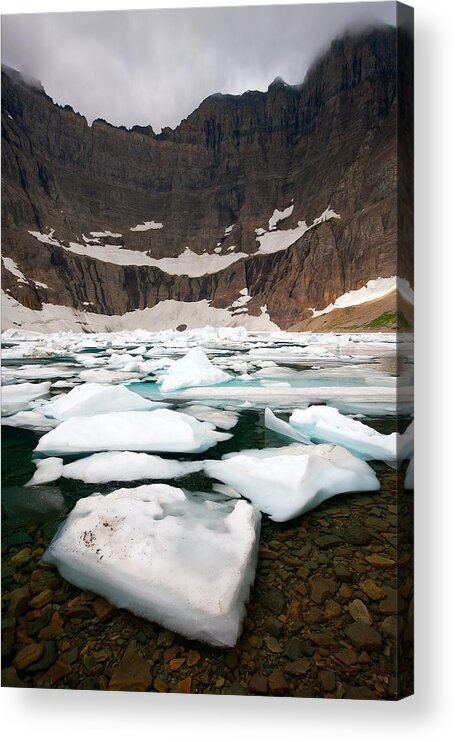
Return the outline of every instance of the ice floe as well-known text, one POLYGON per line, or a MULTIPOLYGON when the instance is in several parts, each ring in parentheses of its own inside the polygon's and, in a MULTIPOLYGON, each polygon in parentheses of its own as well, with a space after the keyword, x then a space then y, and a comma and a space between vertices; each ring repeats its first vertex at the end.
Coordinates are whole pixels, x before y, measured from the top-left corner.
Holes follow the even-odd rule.
POLYGON ((182 358, 172 363, 163 377, 160 377, 161 383, 161 393, 168 393, 183 388, 224 383, 233 379, 230 375, 215 366, 210 362, 202 348, 198 347, 192 349, 182 358))
POLYGON ((397 433, 392 433, 388 435, 379 433, 369 426, 359 420, 355 420, 342 414, 335 407, 317 405, 313 405, 304 410, 295 410, 292 414, 289 421, 290 426, 308 437, 315 442, 328 442, 343 446, 365 460, 380 460, 392 463, 397 461, 397 433))
POLYGON ((51 482, 61 477, 78 480, 91 484, 96 484, 112 482, 131 482, 136 480, 159 479, 170 479, 179 478, 199 471, 203 468, 204 462, 200 461, 189 462, 166 459, 149 454, 126 451, 114 451, 94 454, 64 465, 63 459, 55 457, 35 460, 37 470, 25 486, 31 486, 47 482, 51 482))
POLYGON ((40 412, 45 415, 62 421, 75 417, 83 417, 118 411, 145 411, 153 408, 153 403, 121 385, 113 386, 106 386, 96 383, 85 383, 73 389, 63 396, 42 406, 40 412))
POLYGON ((267 448, 260 450, 248 450, 223 456, 221 461, 206 461, 205 468, 206 474, 237 490, 245 497, 259 507, 262 512, 269 514, 272 520, 279 522, 287 521, 318 506, 321 502, 337 494, 378 490, 380 485, 375 473, 367 463, 359 459, 340 446, 330 445, 301 445, 296 444, 282 448, 267 448))
POLYGON ((204 405, 194 404, 181 408, 181 411, 196 418, 201 421, 211 423, 217 427, 226 430, 233 428, 237 424, 239 415, 233 411, 219 409, 204 405))
POLYGON ((29 383, 13 384, 2 387, 1 398, 1 415, 9 415, 26 410, 30 408, 31 401, 48 394, 50 387, 50 382, 46 381, 38 384, 29 383))
POLYGON ((200 422, 193 417, 168 409, 156 409, 149 412, 115 412, 85 417, 71 418, 61 423, 58 427, 44 435, 40 440, 35 450, 48 456, 105 451, 131 451, 199 453, 218 443, 231 438, 231 434, 214 430, 214 426, 209 423, 200 422))
POLYGON ((55 564, 64 578, 79 587, 100 594, 113 604, 186 636, 217 646, 234 646, 239 635, 251 584, 254 580, 260 521, 258 511, 243 500, 216 502, 187 494, 177 488, 162 484, 156 484, 130 489, 119 489, 107 495, 95 495, 79 500, 45 553, 46 561, 55 564))

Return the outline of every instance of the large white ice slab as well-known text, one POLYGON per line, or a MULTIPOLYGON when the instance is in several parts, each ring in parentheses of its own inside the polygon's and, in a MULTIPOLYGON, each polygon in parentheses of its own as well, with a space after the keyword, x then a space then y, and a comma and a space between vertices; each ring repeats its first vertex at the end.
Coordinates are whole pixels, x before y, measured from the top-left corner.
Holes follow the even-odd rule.
POLYGON ((206 474, 237 490, 277 522, 287 521, 318 506, 322 502, 332 496, 343 493, 378 490, 380 485, 375 473, 367 463, 357 458, 340 446, 328 445, 315 445, 311 446, 295 444, 287 447, 256 450, 248 450, 235 454, 227 454, 219 461, 206 461, 205 466, 206 474))
POLYGON ((392 463, 397 461, 397 432, 387 435, 379 433, 368 425, 341 414, 336 408, 327 406, 314 405, 304 410, 295 410, 292 414, 289 421, 291 426, 309 437, 316 442, 328 442, 341 445, 366 460, 380 460, 392 463))
POLYGON ((110 412, 131 411, 144 411, 152 409, 154 404, 121 385, 111 386, 106 386, 96 383, 86 383, 74 388, 63 396, 41 407, 40 412, 45 415, 62 421, 75 417, 88 417, 110 412))
POLYGON ((64 578, 81 588, 100 594, 112 604, 192 638, 217 646, 234 646, 240 633, 247 598, 254 579, 260 520, 257 510, 244 501, 222 503, 185 495, 182 490, 163 484, 116 490, 107 496, 97 495, 79 500, 46 552, 45 560, 56 565, 64 578))
POLYGON ((13 384, 2 387, 1 394, 1 415, 12 415, 15 413, 30 409, 30 401, 46 395, 49 391, 51 385, 48 381, 36 384, 31 383, 13 384))
POLYGON ((202 348, 197 347, 192 349, 182 358, 172 363, 167 370, 166 375, 162 378, 161 389, 162 393, 174 391, 178 389, 190 387, 225 383, 233 378, 228 374, 212 364, 207 357, 202 348))
POLYGON ((136 480, 155 479, 172 479, 182 477, 201 470, 204 465, 203 461, 194 461, 190 462, 165 459, 150 454, 125 451, 114 451, 94 454, 65 465, 62 459, 53 457, 35 461, 37 468, 33 476, 25 486, 29 486, 54 481, 60 477, 79 480, 86 483, 95 484, 114 482, 131 482, 136 480))
POLYGON ((105 451, 184 452, 198 453, 206 450, 218 442, 230 439, 232 434, 217 432, 212 424, 200 422, 188 415, 167 409, 157 409, 149 412, 116 412, 88 417, 72 418, 63 422, 59 426, 42 437, 35 450, 46 455, 66 455, 78 453, 105 451))

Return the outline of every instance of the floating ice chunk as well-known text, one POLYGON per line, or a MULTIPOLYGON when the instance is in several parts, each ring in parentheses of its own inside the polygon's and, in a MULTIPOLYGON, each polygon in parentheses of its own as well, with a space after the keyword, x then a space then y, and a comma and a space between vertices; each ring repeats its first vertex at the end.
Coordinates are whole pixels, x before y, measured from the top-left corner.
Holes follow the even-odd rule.
POLYGON ((211 424, 200 422, 188 415, 167 409, 156 409, 149 412, 115 412, 87 417, 72 418, 63 422, 59 426, 42 437, 35 450, 46 455, 53 455, 105 451, 133 451, 199 453, 206 450, 218 442, 230 439, 232 434, 215 431, 211 424))
POLYGON ((9 415, 29 409, 31 401, 38 398, 46 395, 49 391, 51 383, 46 381, 38 384, 29 383, 13 384, 2 387, 1 400, 1 412, 2 416, 9 415))
POLYGON ((88 417, 109 412, 130 411, 144 411, 153 409, 153 403, 121 385, 113 386, 106 386, 96 383, 86 383, 72 389, 71 391, 55 400, 41 407, 40 412, 45 415, 62 421, 75 417, 88 417))
POLYGON ((220 461, 205 461, 205 471, 208 476, 218 479, 237 490, 277 522, 286 521, 312 509, 328 498, 341 493, 378 490, 380 485, 375 473, 367 463, 357 458, 341 447, 332 445, 304 446, 295 444, 287 447, 274 449, 248 450, 235 454, 228 454, 220 461))
POLYGON ((79 377, 82 381, 103 384, 112 384, 129 381, 140 376, 137 372, 130 371, 110 370, 102 368, 103 369, 87 369, 80 372, 79 377))
POLYGON ((47 417, 34 410, 18 412, 13 415, 2 418, 1 423, 9 427, 14 427, 41 432, 46 432, 51 430, 58 425, 60 421, 54 420, 47 417))
POLYGON ((196 418, 201 421, 211 423, 217 427, 226 430, 233 428, 238 423, 238 415, 235 411, 221 410, 209 406, 193 404, 183 408, 181 411, 196 418))
POLYGON ((52 482, 58 479, 62 476, 63 464, 63 459, 55 457, 51 457, 46 459, 36 461, 36 470, 31 479, 23 486, 28 487, 52 482))
POLYGON ((56 462, 62 462, 62 459, 54 458, 45 459, 36 461, 37 469, 32 479, 25 486, 52 481, 61 477, 78 480, 92 484, 97 484, 111 482, 131 482, 136 480, 155 479, 172 479, 181 477, 202 470, 204 461, 185 462, 165 459, 150 454, 125 451, 113 451, 95 454, 65 465, 59 468, 56 462), (48 464, 48 462, 55 462, 54 466, 48 464))
POLYGON ((414 489, 414 456, 410 461, 407 468, 405 477, 404 484, 405 489, 414 489))
POLYGON ((260 515, 256 509, 244 501, 215 502, 185 494, 182 490, 163 484, 154 484, 131 489, 119 489, 105 496, 95 495, 79 500, 45 553, 46 561, 55 564, 64 578, 79 587, 100 594, 113 604, 184 635, 217 646, 234 646, 239 635, 251 584, 254 580, 260 521, 260 515))
POLYGON ((308 436, 303 434, 284 421, 276 417, 270 408, 265 408, 264 421, 265 427, 286 437, 305 444, 310 444, 311 440, 308 436))
POLYGON ((161 386, 161 392, 164 393, 187 387, 191 387, 224 383, 232 379, 230 375, 213 365, 209 360, 204 352, 199 346, 191 350, 182 358, 172 363, 163 379, 161 386))
POLYGON ((290 425, 298 431, 308 436, 315 442, 329 442, 343 446, 365 460, 380 460, 392 463, 396 461, 397 455, 397 433, 387 435, 379 433, 374 429, 358 420, 354 420, 342 414, 334 407, 315 405, 303 410, 295 410, 290 417, 290 425))

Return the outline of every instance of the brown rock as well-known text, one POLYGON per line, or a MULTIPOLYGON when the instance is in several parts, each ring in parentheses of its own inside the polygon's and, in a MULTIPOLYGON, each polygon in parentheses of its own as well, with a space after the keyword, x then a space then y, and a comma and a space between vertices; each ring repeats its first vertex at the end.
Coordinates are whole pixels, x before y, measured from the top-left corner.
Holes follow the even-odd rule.
POLYGON ((187 655, 187 660, 186 660, 188 667, 191 667, 195 665, 199 662, 200 658, 200 653, 196 650, 190 649, 187 655))
POLYGON ((268 688, 268 678, 265 676, 258 673, 254 673, 250 679, 248 685, 248 690, 252 693, 256 695, 263 695, 267 694, 268 688))
POLYGON ((32 599, 29 604, 30 608, 36 609, 40 609, 47 605, 52 599, 53 595, 53 591, 49 588, 45 588, 32 599))
POLYGON ((309 658, 303 657, 293 661, 285 664, 283 669, 285 673, 294 676, 302 676, 306 674, 310 668, 311 664, 309 658))
POLYGON ((398 625, 397 618, 391 615, 385 618, 380 627, 381 633, 388 638, 395 638, 397 634, 398 629, 398 625))
POLYGON ((276 638, 272 636, 266 636, 264 641, 266 646, 270 652, 278 654, 282 652, 282 645, 278 642, 276 638))
POLYGON ((30 588, 32 593, 36 595, 48 588, 48 589, 55 590, 59 584, 59 580, 53 573, 48 570, 42 569, 35 569, 30 576, 30 588))
POLYGON ((396 569, 396 562, 389 558, 377 554, 373 554, 365 557, 366 561, 372 566, 379 569, 396 569))
POLYGON ((356 599, 349 604, 349 611, 354 621, 372 625, 373 622, 369 611, 365 604, 359 599, 356 599))
POLYGON ((27 611, 31 595, 29 587, 23 586, 12 591, 9 595, 7 613, 8 616, 19 616, 23 614, 27 611))
POLYGON ((188 694, 191 693, 192 682, 192 678, 189 676, 181 680, 176 684, 175 689, 176 692, 188 694))
POLYGON ((336 653, 335 656, 340 662, 347 666, 354 665, 357 661, 357 655, 355 651, 346 647, 344 647, 336 653))
POLYGON ((285 678, 284 674, 279 669, 271 674, 268 678, 268 684, 269 694, 274 695, 281 696, 285 695, 288 691, 289 687, 288 683, 285 678))
POLYGON ((364 592, 370 599, 375 600, 381 600, 385 596, 385 592, 383 588, 376 583, 371 579, 367 579, 360 582, 359 586, 362 592, 364 592))
POLYGON ((93 604, 93 609, 97 617, 102 621, 108 621, 116 612, 118 610, 102 597, 97 597, 93 604))
POLYGON ((313 575, 309 581, 311 592, 311 599, 318 604, 322 604, 336 592, 337 588, 337 584, 334 580, 317 575, 313 575))
POLYGON ((364 623, 356 622, 346 626, 345 633, 350 643, 358 650, 375 651, 380 651, 382 644, 382 640, 380 634, 372 627, 364 623))
POLYGON ((39 643, 34 643, 23 646, 16 654, 12 663, 15 668, 20 671, 25 669, 40 659, 44 650, 44 641, 39 643))
POLYGON ((319 671, 318 676, 319 681, 323 690, 328 693, 332 693, 336 688, 337 686, 335 673, 331 670, 323 669, 319 671))
POLYGON ((179 670, 185 662, 185 658, 178 658, 170 660, 169 665, 169 669, 173 671, 179 670))
POLYGON ((137 652, 135 642, 131 641, 119 663, 114 670, 109 685, 109 690, 132 691, 146 691, 150 689, 153 681, 148 664, 137 652))
POLYGON ((324 609, 324 619, 330 620, 339 616, 340 616, 343 610, 341 606, 335 600, 329 599, 326 603, 324 609))
POLYGON ((32 556, 32 551, 30 547, 26 546, 19 551, 13 556, 9 559, 9 563, 11 566, 19 568, 25 566, 31 560, 32 556))

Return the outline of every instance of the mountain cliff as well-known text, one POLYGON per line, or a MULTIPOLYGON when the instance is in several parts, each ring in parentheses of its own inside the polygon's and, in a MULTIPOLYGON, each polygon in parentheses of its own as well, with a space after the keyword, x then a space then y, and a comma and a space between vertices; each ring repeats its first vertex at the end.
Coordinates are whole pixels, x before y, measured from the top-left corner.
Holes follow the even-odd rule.
POLYGON ((397 56, 400 52, 396 29, 385 27, 338 39, 311 68, 300 86, 288 86, 278 77, 265 92, 250 91, 240 95, 211 95, 174 130, 166 128, 158 135, 149 127, 118 128, 98 119, 89 126, 85 118, 68 107, 57 106, 36 81, 26 81, 14 70, 2 68, 2 178, 3 288, 10 303, 40 312, 44 305, 64 306, 80 313, 114 316, 154 307, 169 299, 191 309, 189 302, 203 302, 239 322, 257 316, 286 330, 312 317, 311 309, 322 309, 344 293, 363 287, 370 279, 398 275, 397 243, 402 235, 399 274, 409 279, 412 272, 412 245, 409 216, 397 220, 398 130, 400 111, 397 99, 397 56))

